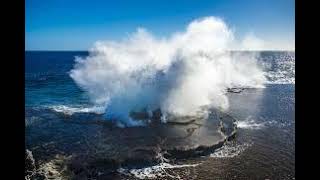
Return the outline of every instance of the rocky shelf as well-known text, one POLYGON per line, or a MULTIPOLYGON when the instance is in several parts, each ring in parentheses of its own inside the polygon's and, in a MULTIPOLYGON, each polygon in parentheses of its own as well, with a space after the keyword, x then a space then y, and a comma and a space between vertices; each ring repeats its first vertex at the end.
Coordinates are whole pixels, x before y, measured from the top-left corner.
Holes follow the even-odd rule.
MULTIPOLYGON (((172 119, 165 123, 161 123, 159 119, 160 115, 156 113, 154 118, 158 119, 153 121, 145 126, 122 128, 112 125, 112 123, 104 120, 99 120, 99 117, 92 118, 85 121, 76 114, 61 119, 61 115, 57 114, 51 115, 49 119, 41 119, 30 124, 26 128, 26 132, 27 148, 33 152, 38 167, 46 167, 45 164, 52 163, 52 161, 57 161, 57 156, 63 157, 64 171, 73 176, 93 176, 94 172, 108 171, 113 172, 120 167, 133 167, 150 165, 165 161, 173 161, 179 159, 184 159, 192 157, 208 155, 221 146, 228 140, 234 137, 236 133, 235 119, 226 114, 216 110, 212 110, 207 117, 188 117, 172 119)), ((48 177, 51 173, 46 173, 48 177)))

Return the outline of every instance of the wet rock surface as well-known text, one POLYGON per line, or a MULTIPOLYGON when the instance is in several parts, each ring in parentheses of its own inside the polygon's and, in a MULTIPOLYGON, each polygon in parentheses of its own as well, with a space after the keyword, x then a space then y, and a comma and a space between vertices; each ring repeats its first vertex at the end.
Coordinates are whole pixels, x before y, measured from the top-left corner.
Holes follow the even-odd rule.
POLYGON ((229 93, 240 93, 245 89, 243 88, 228 88, 227 91, 229 93))
POLYGON ((25 154, 25 176, 29 176, 33 174, 32 173, 36 170, 35 161, 33 157, 32 152, 30 150, 26 149, 25 154))
POLYGON ((106 177, 111 174, 114 174, 119 167, 139 167, 166 161, 172 161, 210 154, 217 148, 221 147, 228 138, 232 138, 236 132, 234 119, 226 114, 218 111, 211 111, 207 117, 186 117, 178 119, 171 119, 166 123, 162 123, 159 119, 161 112, 154 112, 154 120, 145 126, 121 128, 115 126, 113 122, 103 120, 100 115, 88 114, 83 115, 77 114, 65 116, 55 112, 50 112, 42 113, 31 110, 27 113, 32 121, 28 121, 26 128, 26 135, 27 147, 32 151, 44 177, 60 177, 64 176, 73 177, 76 179, 85 179, 91 177, 106 177), (91 118, 85 120, 85 117, 91 118))

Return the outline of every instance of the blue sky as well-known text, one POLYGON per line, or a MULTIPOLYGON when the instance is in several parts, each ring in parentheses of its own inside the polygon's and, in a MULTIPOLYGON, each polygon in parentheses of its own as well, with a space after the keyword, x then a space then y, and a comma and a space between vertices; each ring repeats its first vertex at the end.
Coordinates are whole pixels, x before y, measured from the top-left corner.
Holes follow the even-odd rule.
POLYGON ((139 27, 143 27, 157 36, 167 36, 174 32, 183 31, 186 25, 195 19, 207 16, 217 16, 222 18, 235 32, 236 37, 243 37, 249 32, 269 43, 268 49, 275 47, 286 49, 294 49, 295 35, 295 4, 294 0, 89 0, 26 0, 26 20, 25 24, 26 42, 26 50, 88 50, 97 40, 116 40, 121 39, 134 31, 139 27))

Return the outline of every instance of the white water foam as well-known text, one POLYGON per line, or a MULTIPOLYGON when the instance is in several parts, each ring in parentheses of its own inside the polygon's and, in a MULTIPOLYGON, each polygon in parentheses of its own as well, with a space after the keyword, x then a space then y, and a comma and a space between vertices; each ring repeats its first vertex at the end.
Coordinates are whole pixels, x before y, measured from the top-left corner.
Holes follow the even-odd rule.
POLYGON ((53 110, 55 110, 54 111, 68 115, 71 115, 75 113, 91 113, 100 114, 104 114, 105 110, 105 107, 98 106, 84 107, 76 106, 58 105, 53 105, 51 106, 46 107, 53 110))
POLYGON ((179 175, 173 175, 167 172, 166 169, 173 169, 180 168, 195 167, 199 165, 200 164, 188 164, 178 165, 174 165, 167 163, 160 163, 160 164, 148 167, 137 169, 131 169, 119 168, 118 171, 120 173, 129 176, 134 176, 135 178, 142 179, 152 179, 164 177, 168 177, 176 179, 180 179, 179 175))
POLYGON ((234 144, 236 143, 226 143, 225 145, 215 151, 214 153, 210 154, 210 157, 215 158, 232 158, 238 156, 244 151, 251 146, 252 146, 252 143, 234 144))
POLYGON ((225 93, 227 88, 238 87, 246 87, 259 88, 263 87, 266 80, 265 74, 256 61, 258 54, 240 53, 230 53, 230 49, 234 46, 234 34, 221 18, 207 17, 191 22, 183 32, 176 33, 166 38, 157 38, 144 29, 140 28, 130 37, 121 41, 115 41, 97 42, 87 57, 77 57, 75 67, 71 70, 70 75, 78 85, 88 93, 92 101, 98 106, 106 107, 106 116, 117 119, 127 119, 128 125, 131 121, 129 115, 130 111, 140 111, 144 109, 152 110, 160 108, 163 114, 172 114, 176 116, 194 116, 201 107, 212 107, 224 110, 228 108, 229 104, 228 98, 225 93))
POLYGON ((236 124, 237 128, 246 129, 250 129, 255 130, 260 129, 264 127, 265 127, 265 123, 258 123, 250 116, 248 117, 244 120, 236 121, 236 124))

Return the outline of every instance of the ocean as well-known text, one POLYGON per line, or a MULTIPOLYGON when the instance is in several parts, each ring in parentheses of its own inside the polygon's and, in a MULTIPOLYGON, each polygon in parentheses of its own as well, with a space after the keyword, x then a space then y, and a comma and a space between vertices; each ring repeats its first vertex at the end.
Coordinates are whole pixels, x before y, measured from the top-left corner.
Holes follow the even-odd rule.
MULTIPOLYGON (((159 129, 160 134, 169 131, 158 127, 131 126, 127 127, 119 126, 115 120, 110 121, 105 115, 105 109, 93 102, 91 96, 85 89, 80 87, 70 75, 71 70, 75 68, 75 57, 85 57, 90 54, 85 51, 25 51, 25 130, 26 148, 32 152, 37 168, 41 169, 46 176, 57 178, 62 177, 67 179, 71 177, 101 179, 142 179, 146 178, 173 179, 295 179, 295 52, 275 51, 245 52, 259 54, 258 63, 263 67, 266 79, 265 88, 243 88, 240 93, 234 92, 226 93, 229 100, 229 107, 226 113, 235 120, 236 131, 235 136, 227 141, 220 147, 204 151, 205 153, 198 154, 193 152, 181 158, 174 155, 164 155, 161 150, 163 141, 156 142, 147 135, 153 133, 154 129, 159 129), (138 148, 140 153, 146 156, 149 152, 146 147, 159 147, 158 155, 162 157, 146 164, 138 159, 121 155, 132 151, 127 150, 133 142, 143 144, 138 148)), ((214 138, 209 129, 205 129, 205 133, 199 137, 208 136, 214 138)), ((170 131, 170 137, 180 135, 175 128, 174 133, 170 131)), ((202 142, 209 145, 211 142, 202 142)), ((179 140, 173 142, 178 144, 179 140)))

